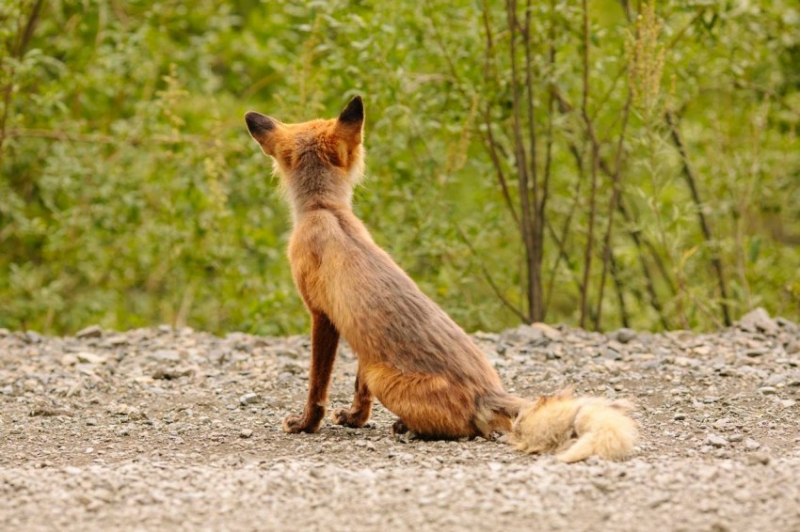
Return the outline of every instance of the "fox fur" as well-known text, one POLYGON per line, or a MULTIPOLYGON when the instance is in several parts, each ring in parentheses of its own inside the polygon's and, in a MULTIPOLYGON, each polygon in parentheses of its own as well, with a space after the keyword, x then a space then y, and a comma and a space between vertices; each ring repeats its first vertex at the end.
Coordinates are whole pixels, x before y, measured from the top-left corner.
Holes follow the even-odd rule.
POLYGON ((244 116, 251 135, 273 161, 292 211, 293 227, 288 250, 293 279, 312 318, 312 347, 308 397, 302 414, 285 417, 282 427, 286 433, 317 432, 324 417, 332 368, 340 336, 345 338, 359 359, 352 407, 334 409, 330 417, 335 424, 358 427, 368 422, 374 397, 399 418, 393 429, 397 432, 409 431, 426 438, 489 437, 493 431, 507 432, 526 401, 506 392, 495 370, 475 343, 450 317, 419 289, 412 279, 374 241, 363 223, 353 214, 351 203, 353 187, 362 177, 364 169, 363 133, 364 109, 361 97, 355 96, 336 119, 287 124, 252 111, 244 116))
POLYGON ((567 388, 551 396, 543 396, 521 410, 513 425, 509 439, 514 446, 524 452, 540 454, 555 453, 558 460, 568 463, 581 461, 593 455, 610 460, 623 460, 630 455, 638 437, 636 422, 627 415, 635 406, 627 400, 610 400, 594 397, 573 397, 572 388, 567 388))

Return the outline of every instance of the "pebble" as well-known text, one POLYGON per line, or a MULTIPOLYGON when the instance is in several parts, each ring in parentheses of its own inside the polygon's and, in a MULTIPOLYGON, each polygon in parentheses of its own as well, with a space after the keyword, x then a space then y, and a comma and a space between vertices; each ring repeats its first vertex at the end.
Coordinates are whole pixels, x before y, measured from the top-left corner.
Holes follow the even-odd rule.
POLYGON ((560 331, 549 325, 540 322, 536 322, 530 326, 542 333, 547 339, 554 341, 561 339, 562 335, 560 331))
POLYGON ((253 430, 251 429, 242 429, 240 432, 239 436, 242 438, 250 438, 253 434, 253 430))
POLYGON ((76 356, 78 362, 93 364, 102 364, 106 361, 106 357, 104 356, 89 352, 79 352, 76 356))
POLYGON ((759 392, 763 395, 772 395, 777 394, 777 390, 775 387, 769 386, 765 386, 758 389, 759 392))
POLYGON ((765 453, 761 452, 754 452, 745 456, 745 463, 752 466, 759 465, 767 465, 770 463, 771 459, 769 455, 765 453))
POLYGON ((86 419, 86 425, 89 426, 96 426, 97 424, 97 420, 94 418, 90 418, 86 419))
POLYGON ((747 438, 744 442, 744 446, 746 450, 751 451, 757 450, 761 447, 760 443, 751 438, 747 438))
POLYGON ((754 333, 760 331, 770 334, 777 332, 779 328, 776 322, 771 318, 766 310, 760 307, 758 307, 743 316, 737 324, 739 328, 745 331, 754 333))
POLYGON ((711 434, 705 439, 705 443, 714 447, 723 447, 728 445, 728 440, 724 437, 715 434, 711 434))
POLYGON ((622 328, 615 332, 614 336, 619 343, 625 344, 629 343, 637 337, 637 333, 633 330, 628 328, 622 328))
POLYGON ((101 327, 97 325, 92 325, 80 330, 76 334, 76 338, 80 339, 97 338, 102 337, 103 332, 101 327))
POLYGON ((239 398, 240 405, 248 405, 256 403, 259 399, 259 397, 256 393, 250 392, 246 393, 239 398))

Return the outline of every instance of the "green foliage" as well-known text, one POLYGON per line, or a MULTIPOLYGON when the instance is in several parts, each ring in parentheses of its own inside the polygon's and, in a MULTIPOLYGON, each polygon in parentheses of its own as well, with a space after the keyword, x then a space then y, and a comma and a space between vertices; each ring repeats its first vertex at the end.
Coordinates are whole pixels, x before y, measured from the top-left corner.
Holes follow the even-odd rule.
MULTIPOLYGON (((523 250, 484 143, 484 102, 492 101, 492 131, 504 142, 511 132, 508 38, 502 3, 487 2, 496 53, 491 84, 484 75, 486 48, 482 4, 465 1, 382 2, 346 0, 295 2, 220 1, 6 0, 0 10, 0 326, 64 333, 94 322, 117 329, 166 322, 217 331, 242 330, 271 335, 303 331, 307 317, 292 282, 284 251, 291 226, 268 162, 248 136, 241 116, 250 108, 290 121, 333 116, 353 93, 363 94, 367 107, 367 179, 356 195, 356 208, 378 240, 424 289, 467 329, 500 329, 518 321, 487 281, 487 272, 511 305, 523 305, 523 250)), ((600 156, 613 164, 629 86, 637 90, 624 143, 623 199, 632 219, 615 218, 612 245, 617 267, 616 285, 607 277, 603 327, 619 327, 621 315, 614 286, 621 287, 632 327, 713 327, 719 323, 719 294, 709 258, 721 256, 734 315, 755 304, 794 319, 800 318, 800 146, 797 136, 800 113, 800 11, 789 1, 750 3, 660 2, 654 20, 660 27, 636 57, 636 15, 629 22, 619 2, 591 3, 591 92, 587 106, 601 142, 600 156), (661 115, 666 109, 675 112, 714 240, 704 241, 679 157, 661 115), (663 312, 650 305, 641 261, 652 273, 663 312), (629 234, 641 236, 641 250, 629 234)), ((553 112, 553 158, 543 274, 548 293, 547 320, 577 323, 588 211, 587 143, 578 112, 553 112), (571 217, 570 230, 563 234, 564 260, 554 239, 571 217)), ((539 132, 548 130, 548 98, 553 88, 575 106, 581 102, 581 9, 575 2, 532 2, 534 94, 539 132), (551 44, 557 52, 554 66, 547 59, 551 44)), ((612 182, 600 174, 597 227, 606 227, 612 182)), ((515 188, 512 154, 504 153, 501 160, 515 188)), ((594 267, 589 292, 596 298, 601 268, 594 267)), ((595 264, 603 263, 601 239, 596 234, 595 264)))

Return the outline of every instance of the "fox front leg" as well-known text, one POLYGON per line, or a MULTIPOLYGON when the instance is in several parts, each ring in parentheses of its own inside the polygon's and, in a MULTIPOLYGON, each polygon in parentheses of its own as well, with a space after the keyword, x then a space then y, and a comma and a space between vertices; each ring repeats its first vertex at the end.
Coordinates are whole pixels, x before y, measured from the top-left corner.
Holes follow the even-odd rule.
POLYGON ((353 402, 350 409, 342 408, 337 408, 332 411, 331 418, 334 424, 357 428, 362 427, 368 420, 371 414, 373 399, 373 395, 366 384, 361 365, 359 363, 355 384, 355 392, 353 402))
POLYGON ((312 312, 312 342, 311 365, 309 377, 309 389, 307 401, 302 415, 298 416, 294 415, 287 416, 283 422, 283 430, 287 433, 296 433, 303 432, 312 433, 317 432, 325 414, 332 369, 338 347, 339 333, 331 321, 323 312, 312 312))

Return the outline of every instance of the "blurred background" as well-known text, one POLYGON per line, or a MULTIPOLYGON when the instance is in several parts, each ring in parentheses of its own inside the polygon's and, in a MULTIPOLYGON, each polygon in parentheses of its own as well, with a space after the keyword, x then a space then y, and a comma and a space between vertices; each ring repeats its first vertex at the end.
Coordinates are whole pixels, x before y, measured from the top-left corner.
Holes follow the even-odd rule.
POLYGON ((367 180, 356 192, 355 211, 402 267, 467 330, 496 330, 536 319, 596 329, 715 329, 755 306, 800 321, 800 9, 795 1, 703 0, 661 1, 656 6, 631 0, 537 1, 422 0, 415 2, 354 1, 2 0, 0 14, 0 327, 66 335, 93 322, 115 330, 164 323, 221 332, 239 330, 262 334, 299 333, 307 327, 306 314, 293 286, 285 251, 291 224, 266 158, 247 134, 242 115, 251 108, 289 122, 336 115, 352 95, 362 94, 366 103, 367 180))

